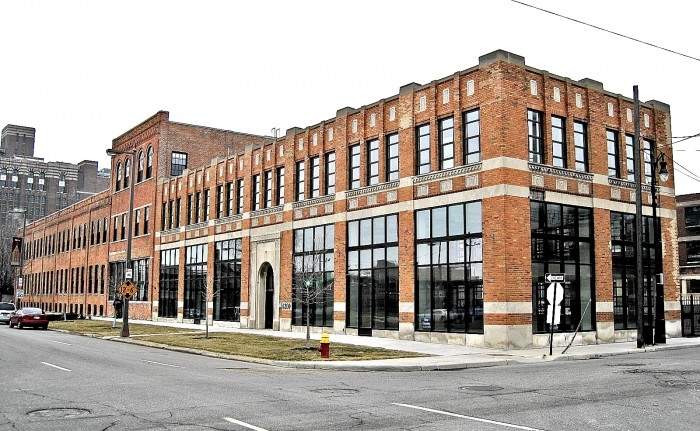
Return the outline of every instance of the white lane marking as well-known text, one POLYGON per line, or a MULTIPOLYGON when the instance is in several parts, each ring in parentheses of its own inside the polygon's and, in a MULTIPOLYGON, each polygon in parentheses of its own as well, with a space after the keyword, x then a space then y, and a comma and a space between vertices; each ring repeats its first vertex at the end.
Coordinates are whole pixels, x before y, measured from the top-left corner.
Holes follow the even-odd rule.
POLYGON ((41 362, 42 364, 58 369, 63 371, 67 371, 69 372, 72 370, 68 369, 49 363, 45 362, 41 362))
POLYGON ((224 417, 224 421, 225 420, 232 423, 257 431, 267 431, 266 429, 255 426, 235 419, 227 417, 224 417))
POLYGON ((180 366, 170 364, 157 362, 148 360, 142 360, 143 362, 159 365, 176 368, 183 368, 180 366))
POLYGON ((405 404, 397 403, 392 403, 393 405, 405 407, 449 416, 471 420, 490 424, 530 431, 544 431, 538 429, 506 423, 474 417, 457 414, 445 411, 442 411, 423 407, 405 404))
POLYGON ((63 344, 63 345, 72 346, 72 344, 58 341, 54 340, 53 341, 54 343, 63 344))

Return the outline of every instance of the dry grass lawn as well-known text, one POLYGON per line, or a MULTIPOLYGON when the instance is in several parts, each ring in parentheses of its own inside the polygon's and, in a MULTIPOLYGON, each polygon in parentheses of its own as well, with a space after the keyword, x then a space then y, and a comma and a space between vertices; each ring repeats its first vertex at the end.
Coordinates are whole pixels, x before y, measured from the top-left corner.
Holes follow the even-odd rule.
MULTIPOLYGON (((305 340, 227 332, 210 332, 208 339, 203 330, 194 330, 157 325, 135 324, 129 323, 129 332, 133 339, 177 347, 193 349, 223 354, 271 360, 292 361, 361 360, 388 359, 427 356, 422 354, 361 346, 333 343, 331 334, 330 359, 322 359, 317 349, 319 340, 311 340, 312 349, 307 351, 305 340)), ((50 322, 50 328, 66 330, 86 335, 105 336, 119 336, 121 331, 121 322, 117 322, 117 328, 112 328, 112 321, 75 320, 66 322, 60 321, 50 322)))

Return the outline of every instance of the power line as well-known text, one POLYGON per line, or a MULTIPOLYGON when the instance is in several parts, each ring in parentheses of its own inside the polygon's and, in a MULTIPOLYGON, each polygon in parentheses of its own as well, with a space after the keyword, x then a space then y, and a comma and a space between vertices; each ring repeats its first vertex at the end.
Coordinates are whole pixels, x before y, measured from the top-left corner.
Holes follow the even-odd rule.
POLYGON ((513 2, 562 18, 572 21, 621 37, 659 49, 678 55, 700 62, 700 58, 695 57, 685 54, 666 48, 647 42, 613 31, 588 23, 577 19, 566 16, 541 8, 516 0, 510 0, 513 2))

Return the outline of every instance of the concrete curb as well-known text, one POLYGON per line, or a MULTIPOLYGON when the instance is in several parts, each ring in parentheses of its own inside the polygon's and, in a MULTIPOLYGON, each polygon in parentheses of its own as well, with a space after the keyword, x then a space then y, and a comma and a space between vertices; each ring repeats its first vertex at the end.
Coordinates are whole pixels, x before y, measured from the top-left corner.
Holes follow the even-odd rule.
POLYGON ((281 361, 218 353, 201 350, 161 344, 130 337, 124 338, 117 336, 100 336, 96 334, 84 334, 61 329, 50 329, 53 331, 73 334, 129 344, 221 359, 279 367, 283 368, 357 372, 405 372, 428 371, 447 371, 472 369, 519 364, 526 364, 595 359, 641 353, 651 353, 664 350, 677 350, 700 347, 700 343, 696 344, 664 345, 649 346, 643 349, 631 349, 603 352, 578 353, 552 356, 545 354, 540 356, 539 352, 523 351, 521 355, 514 354, 502 359, 496 359, 474 355, 452 356, 434 356, 404 360, 404 364, 390 361, 401 361, 401 359, 388 359, 357 361, 281 361), (472 360, 463 360, 467 356, 472 360))

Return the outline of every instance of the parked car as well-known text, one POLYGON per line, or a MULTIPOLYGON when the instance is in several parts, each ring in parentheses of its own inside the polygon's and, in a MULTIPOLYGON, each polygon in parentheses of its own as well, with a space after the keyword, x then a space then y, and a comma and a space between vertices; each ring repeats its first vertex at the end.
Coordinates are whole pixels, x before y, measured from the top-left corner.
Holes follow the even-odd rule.
POLYGON ((25 307, 11 314, 9 324, 12 329, 15 325, 20 329, 27 327, 39 327, 42 329, 47 330, 49 322, 48 317, 41 308, 25 307))
POLYGON ((0 302, 0 323, 9 324, 11 314, 16 311, 16 307, 13 303, 5 302, 0 302))

